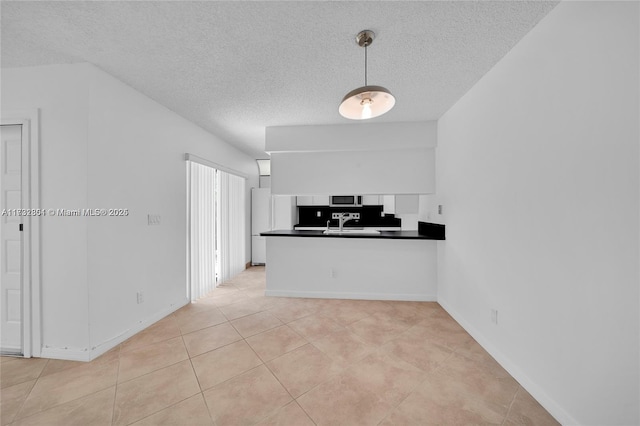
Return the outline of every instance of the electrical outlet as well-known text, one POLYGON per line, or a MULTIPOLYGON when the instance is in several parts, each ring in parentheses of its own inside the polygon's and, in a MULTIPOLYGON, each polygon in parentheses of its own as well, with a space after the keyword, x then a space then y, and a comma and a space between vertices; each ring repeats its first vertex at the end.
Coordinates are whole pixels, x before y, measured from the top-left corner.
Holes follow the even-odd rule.
POLYGON ((138 292, 137 293, 137 303, 139 304, 143 303, 144 299, 143 298, 143 293, 144 292, 140 291, 138 292))
POLYGON ((497 325, 498 323, 498 310, 496 309, 491 309, 491 322, 497 325))
POLYGON ((442 205, 438 205, 438 214, 441 215, 443 214, 443 207, 442 205))
POLYGON ((322 216, 322 212, 321 211, 317 211, 316 214, 317 217, 321 217, 322 216))
POLYGON ((331 268, 329 272, 329 277, 331 278, 335 278, 335 272, 333 268, 331 268))

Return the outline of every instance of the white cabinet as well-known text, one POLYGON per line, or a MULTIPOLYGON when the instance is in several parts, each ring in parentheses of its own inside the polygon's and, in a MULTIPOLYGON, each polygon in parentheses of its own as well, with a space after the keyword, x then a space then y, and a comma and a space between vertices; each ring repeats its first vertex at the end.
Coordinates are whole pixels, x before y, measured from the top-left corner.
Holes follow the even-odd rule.
POLYGON ((313 205, 320 206, 329 206, 330 202, 330 198, 327 194, 326 196, 313 196, 313 205))
POLYGON ((328 195, 324 196, 297 196, 297 206, 329 206, 329 196, 328 195))
POLYGON ((311 196, 298 196, 296 197, 297 201, 296 203, 297 205, 298 206, 308 206, 313 205, 313 197, 311 196))
POLYGON ((384 195, 382 196, 381 196, 383 203, 383 212, 386 214, 395 214, 396 210, 395 201, 395 195, 384 195))
POLYGON ((381 196, 377 195, 364 195, 362 199, 362 204, 366 206, 371 205, 381 205, 381 196))
POLYGON ((296 212, 295 204, 294 204, 292 196, 272 195, 272 222, 271 227, 275 230, 283 230, 293 229, 293 225, 295 224, 296 212))

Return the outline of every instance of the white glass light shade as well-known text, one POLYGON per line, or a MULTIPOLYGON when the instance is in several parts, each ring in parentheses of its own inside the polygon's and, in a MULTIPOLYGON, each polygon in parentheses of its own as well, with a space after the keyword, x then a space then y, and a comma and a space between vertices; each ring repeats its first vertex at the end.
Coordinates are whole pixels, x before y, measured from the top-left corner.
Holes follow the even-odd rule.
POLYGON ((386 88, 379 86, 363 86, 352 91, 345 95, 339 108, 339 112, 344 118, 359 120, 373 118, 384 114, 393 108, 395 104, 395 98, 386 88))

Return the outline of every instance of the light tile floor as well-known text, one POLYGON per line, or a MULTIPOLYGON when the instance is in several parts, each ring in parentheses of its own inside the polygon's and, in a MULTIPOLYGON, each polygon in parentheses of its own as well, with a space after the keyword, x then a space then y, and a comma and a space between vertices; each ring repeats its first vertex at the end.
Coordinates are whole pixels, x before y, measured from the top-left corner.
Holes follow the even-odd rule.
POLYGON ((361 425, 499 424, 549 425, 558 423, 436 303, 280 298, 264 297, 265 275, 264 267, 252 267, 216 289, 210 295, 173 313, 90 363, 40 359, 1 358, 1 425, 26 425, 287 425, 298 426, 320 424, 361 425))

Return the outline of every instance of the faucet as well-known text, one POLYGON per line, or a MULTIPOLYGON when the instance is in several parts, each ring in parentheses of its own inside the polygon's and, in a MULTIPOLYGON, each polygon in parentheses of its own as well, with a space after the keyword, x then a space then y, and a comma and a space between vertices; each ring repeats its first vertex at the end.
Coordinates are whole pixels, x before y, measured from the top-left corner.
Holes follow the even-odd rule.
MULTIPOLYGON (((338 219, 339 221, 339 231, 341 232, 343 231, 343 227, 346 222, 353 219, 360 219, 360 213, 341 212, 343 213, 332 213, 332 219, 338 219)), ((327 221, 327 230, 329 230, 329 225, 330 221, 327 221)))
POLYGON ((340 213, 339 220, 339 231, 342 232, 344 224, 348 221, 355 218, 351 213, 340 213))

